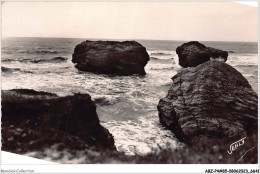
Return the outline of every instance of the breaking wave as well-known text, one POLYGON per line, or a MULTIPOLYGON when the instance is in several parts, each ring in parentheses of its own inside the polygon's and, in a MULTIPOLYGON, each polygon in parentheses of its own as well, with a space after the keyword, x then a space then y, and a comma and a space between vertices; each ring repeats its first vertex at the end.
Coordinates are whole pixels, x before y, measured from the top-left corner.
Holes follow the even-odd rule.
POLYGON ((24 71, 19 68, 10 68, 2 66, 1 65, 1 69, 2 73, 9 73, 18 72, 29 73, 33 73, 29 71, 24 71))
POLYGON ((66 57, 54 57, 50 59, 14 59, 6 58, 8 59, 3 59, 2 62, 11 62, 15 61, 22 62, 37 63, 58 63, 67 61, 69 59, 66 57))

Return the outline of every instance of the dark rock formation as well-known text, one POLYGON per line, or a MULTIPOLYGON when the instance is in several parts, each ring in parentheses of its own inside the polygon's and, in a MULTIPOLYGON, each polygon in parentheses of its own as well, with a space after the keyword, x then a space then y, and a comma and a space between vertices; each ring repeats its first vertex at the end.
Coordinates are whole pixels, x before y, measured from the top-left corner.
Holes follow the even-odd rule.
POLYGON ((146 74, 144 68, 149 60, 149 56, 147 52, 146 53, 146 48, 137 42, 133 41, 118 42, 114 41, 85 41, 75 47, 72 60, 73 63, 76 63, 76 68, 82 71, 86 71, 90 72, 106 74, 128 75, 137 74, 144 75, 146 74))
POLYGON ((113 150, 115 149, 113 136, 109 132, 109 131, 100 125, 96 111, 96 107, 94 103, 91 99, 90 95, 86 94, 76 94, 73 96, 60 97, 54 94, 25 89, 18 89, 16 90, 2 90, 2 150, 20 153, 28 151, 39 150, 48 147, 52 145, 59 144, 61 148, 74 149, 83 149, 87 146, 95 147, 98 149, 109 149, 113 150))
POLYGON ((191 142, 193 138, 200 136, 220 138, 232 140, 249 135, 253 132, 257 131, 257 126, 258 118, 257 114, 258 108, 257 102, 258 100, 257 95, 253 90, 247 80, 239 72, 229 65, 223 62, 217 61, 209 61, 194 68, 187 68, 183 69, 176 75, 172 78, 173 83, 166 97, 160 100, 158 107, 160 122, 175 133, 176 137, 181 141, 186 142, 191 142))
POLYGON ((185 43, 182 45, 178 47, 177 46, 176 53, 178 54, 179 58, 179 65, 185 68, 188 67, 195 67, 198 65, 210 60, 211 59, 213 59, 221 61, 226 62, 228 56, 228 52, 213 48, 209 47, 207 47, 204 45, 196 41, 190 41, 192 42, 185 43))

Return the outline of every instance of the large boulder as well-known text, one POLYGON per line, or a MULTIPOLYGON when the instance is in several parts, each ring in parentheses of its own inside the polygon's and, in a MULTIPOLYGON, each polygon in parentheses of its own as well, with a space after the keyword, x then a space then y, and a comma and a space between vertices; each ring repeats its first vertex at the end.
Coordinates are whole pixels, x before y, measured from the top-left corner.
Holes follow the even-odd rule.
POLYGON ((90 72, 106 74, 128 75, 137 74, 144 75, 146 74, 144 68, 149 60, 149 56, 147 52, 146 53, 146 48, 137 42, 133 41, 118 42, 116 41, 85 41, 75 47, 74 52, 72 56, 72 62, 76 64, 76 68, 82 71, 86 71, 90 72))
POLYGON ((172 131, 180 141, 190 143, 192 139, 199 136, 220 138, 228 140, 233 140, 250 135, 254 132, 257 132, 258 112, 258 99, 257 95, 251 87, 247 80, 235 69, 226 63, 218 61, 209 61, 196 67, 183 69, 176 75, 172 78, 173 82, 166 97, 160 100, 158 105, 159 117, 161 123, 172 131))
POLYGON ((205 62, 211 60, 209 59, 213 59, 221 61, 226 62, 228 56, 228 52, 226 51, 221 50, 209 47, 207 47, 204 45, 196 41, 190 41, 192 42, 185 43, 178 47, 177 46, 176 53, 178 54, 179 60, 179 65, 185 68, 188 67, 194 67, 205 62))
POLYGON ((108 149, 113 150, 115 149, 113 136, 109 132, 107 129, 100 125, 96 111, 96 107, 94 103, 91 99, 90 95, 86 94, 75 94, 72 96, 60 97, 54 94, 25 89, 18 89, 14 90, 2 90, 2 150, 20 153, 48 148, 53 145, 59 145, 64 148, 71 149, 85 149, 86 146, 98 149, 108 149))

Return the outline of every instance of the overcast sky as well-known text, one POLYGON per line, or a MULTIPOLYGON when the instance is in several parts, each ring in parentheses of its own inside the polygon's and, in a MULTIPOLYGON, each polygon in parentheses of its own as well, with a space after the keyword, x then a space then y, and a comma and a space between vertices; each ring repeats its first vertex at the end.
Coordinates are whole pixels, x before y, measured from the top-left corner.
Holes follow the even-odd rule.
POLYGON ((231 2, 4 2, 2 5, 2 37, 55 37, 78 38, 131 39, 171 40, 227 41, 257 41, 258 37, 257 22, 258 8, 239 4, 231 2))

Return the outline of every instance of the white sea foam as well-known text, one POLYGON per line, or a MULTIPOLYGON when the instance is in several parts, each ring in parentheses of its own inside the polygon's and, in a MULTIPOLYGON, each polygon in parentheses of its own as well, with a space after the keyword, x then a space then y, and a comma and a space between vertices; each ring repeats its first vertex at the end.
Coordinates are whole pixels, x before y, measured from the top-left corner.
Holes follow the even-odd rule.
POLYGON ((115 140, 115 144, 117 148, 117 150, 125 153, 128 155, 134 155, 136 154, 143 155, 158 149, 158 147, 163 148, 177 148, 178 144, 172 132, 162 129, 163 128, 158 129, 158 120, 155 115, 149 117, 145 116, 143 117, 139 117, 138 121, 132 121, 132 120, 116 122, 114 121, 110 121, 106 123, 101 123, 106 127, 110 128, 110 132, 114 135, 115 140))

